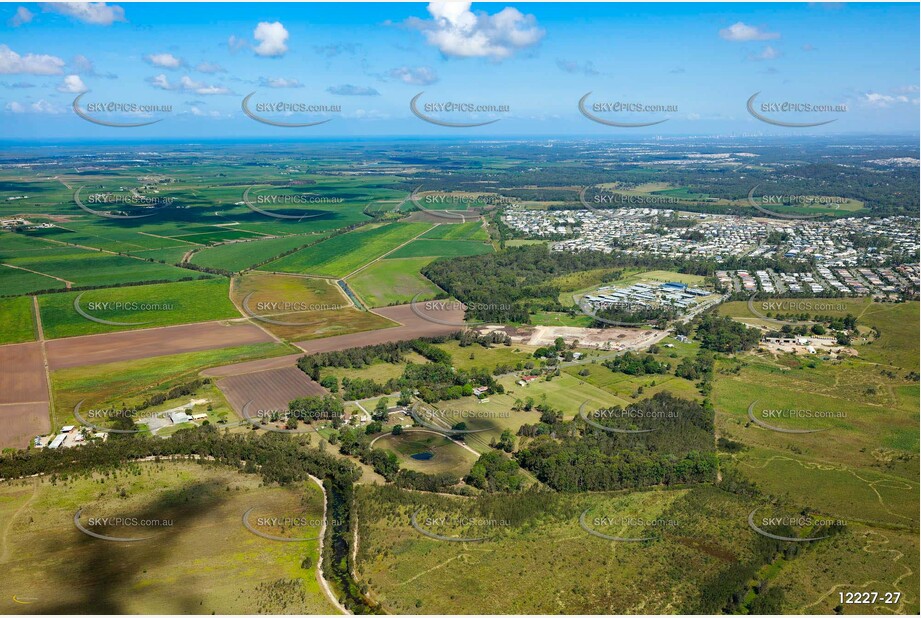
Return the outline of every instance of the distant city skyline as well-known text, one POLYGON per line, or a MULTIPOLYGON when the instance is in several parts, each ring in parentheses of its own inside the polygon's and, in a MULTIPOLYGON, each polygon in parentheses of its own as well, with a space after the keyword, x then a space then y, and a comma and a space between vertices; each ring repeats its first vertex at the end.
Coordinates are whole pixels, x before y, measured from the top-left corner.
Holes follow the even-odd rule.
POLYGON ((919 14, 917 4, 607 4, 434 2, 410 4, 205 4, 22 3, 0 6, 0 122, 6 139, 327 139, 378 136, 438 138, 561 136, 628 139, 645 135, 764 135, 795 136, 864 133, 915 135, 919 129, 919 14), (439 112, 444 103, 487 106, 486 111, 439 112), (790 111, 789 106, 820 105, 823 111, 790 111), (303 106, 320 106, 324 111, 302 113, 303 106), (154 123, 146 126, 116 127, 103 125, 154 123))

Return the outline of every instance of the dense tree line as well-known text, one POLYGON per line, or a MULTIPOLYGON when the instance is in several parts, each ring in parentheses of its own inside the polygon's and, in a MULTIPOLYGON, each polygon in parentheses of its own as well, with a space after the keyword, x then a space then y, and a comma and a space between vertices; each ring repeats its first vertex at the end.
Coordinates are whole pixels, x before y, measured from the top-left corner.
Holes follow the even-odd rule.
POLYGON ((744 324, 726 316, 718 316, 712 313, 707 313, 701 317, 698 323, 695 338, 699 340, 703 348, 724 353, 734 353, 751 349, 758 345, 761 337, 759 330, 748 327, 744 324))
POLYGON ((550 434, 539 435, 520 448, 516 456, 521 466, 531 471, 543 482, 555 490, 568 492, 612 490, 662 484, 678 484, 713 481, 718 464, 713 449, 713 412, 709 407, 662 392, 625 409, 616 407, 587 416, 595 423, 623 430, 653 430, 646 433, 623 433, 607 431, 591 426, 579 417, 569 422, 542 417, 542 422, 551 427, 550 434))
POLYGON ((651 353, 644 356, 627 350, 627 352, 602 363, 602 365, 613 371, 631 375, 662 374, 668 373, 671 368, 669 363, 661 362, 657 361, 651 353))
POLYGON ((516 461, 508 458, 498 451, 491 451, 481 455, 465 478, 466 483, 476 488, 492 492, 511 492, 518 491, 523 487, 524 479, 520 474, 520 467, 516 461))

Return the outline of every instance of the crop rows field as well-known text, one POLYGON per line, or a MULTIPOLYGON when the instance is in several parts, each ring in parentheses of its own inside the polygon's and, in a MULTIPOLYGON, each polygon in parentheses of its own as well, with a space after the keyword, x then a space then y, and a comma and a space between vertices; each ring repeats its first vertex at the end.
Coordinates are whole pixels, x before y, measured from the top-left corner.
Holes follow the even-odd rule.
POLYGON ((238 272, 271 259, 289 251, 317 243, 329 236, 328 232, 314 234, 298 235, 260 239, 243 242, 229 243, 202 249, 192 255, 190 262, 197 265, 225 270, 232 272, 238 272))
POLYGON ((442 224, 423 234, 422 238, 431 239, 453 240, 488 241, 489 237, 482 223, 478 221, 455 224, 442 224))
POLYGON ((229 280, 222 278, 93 290, 39 296, 39 304, 45 336, 51 339, 64 337, 149 328, 206 321, 238 318, 242 317, 229 298, 229 280), (100 321, 95 321, 78 312, 75 302, 84 313, 100 321))
POLYGON ((278 272, 298 273, 332 277, 342 277, 389 252, 429 229, 430 225, 422 223, 390 223, 384 225, 361 229, 333 237, 263 266, 259 270, 278 272))
POLYGON ((0 269, 0 286, 6 294, 13 295, 52 289, 72 287, 105 286, 148 281, 177 281, 199 275, 176 267, 75 247, 50 243, 39 240, 0 232, 0 264, 6 265, 0 269))
POLYGON ((31 297, 16 297, 14 298, 0 298, 0 324, 4 325, 0 331, 0 344, 6 344, 26 342, 35 340, 36 336, 33 308, 33 301, 31 297))

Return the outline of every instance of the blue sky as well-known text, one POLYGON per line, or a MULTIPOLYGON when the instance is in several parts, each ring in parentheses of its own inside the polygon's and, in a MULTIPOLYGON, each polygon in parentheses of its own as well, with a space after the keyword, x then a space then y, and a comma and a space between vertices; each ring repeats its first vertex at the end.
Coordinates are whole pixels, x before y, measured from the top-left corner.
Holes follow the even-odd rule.
POLYGON ((846 133, 919 133, 919 8, 917 4, 650 4, 477 3, 453 2, 424 4, 216 4, 17 3, 0 5, 0 125, 6 138, 294 137, 545 135, 788 135, 846 133), (80 105, 118 103, 171 107, 170 112, 86 113, 102 121, 134 123, 163 119, 145 127, 113 128, 82 120, 70 107, 78 94, 85 91, 80 105), (254 92, 249 109, 270 102, 341 107, 325 113, 275 113, 260 106, 259 117, 291 124, 331 120, 319 126, 283 128, 254 121, 240 110, 243 97, 254 92), (508 112, 426 112, 424 105, 443 102, 508 106, 508 112), (746 101, 758 91, 755 107, 767 117, 784 122, 836 121, 817 127, 791 128, 759 121, 746 110, 746 101), (411 113, 409 102, 420 91, 419 109, 433 119, 461 123, 499 121, 483 127, 450 128, 426 122, 411 113), (586 104, 596 117, 627 123, 667 122, 638 128, 612 127, 590 120, 579 112, 578 101, 590 91, 586 104), (786 102, 846 106, 846 111, 792 112, 763 105, 786 102), (665 107, 665 111, 607 111, 592 105, 618 102, 665 107))

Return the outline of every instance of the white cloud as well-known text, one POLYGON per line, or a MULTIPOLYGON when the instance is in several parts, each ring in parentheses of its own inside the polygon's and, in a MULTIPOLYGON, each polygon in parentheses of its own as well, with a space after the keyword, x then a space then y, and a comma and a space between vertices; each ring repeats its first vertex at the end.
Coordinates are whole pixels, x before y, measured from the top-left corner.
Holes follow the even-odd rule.
POLYGON ((60 114, 64 111, 46 100, 42 99, 27 105, 25 105, 16 101, 12 101, 6 105, 6 110, 13 113, 19 114, 28 113, 51 114, 60 114))
POLYGON ((217 110, 203 110, 197 106, 191 106, 190 110, 190 114, 197 117, 218 118, 224 117, 224 114, 217 110))
POLYGON ((427 8, 433 19, 425 21, 414 17, 406 21, 408 25, 423 32, 428 43, 438 48, 444 55, 454 57, 487 57, 497 60, 508 58, 517 51, 537 44, 546 32, 538 26, 533 15, 526 15, 512 7, 507 7, 492 15, 483 12, 475 13, 470 10, 471 2, 451 0, 431 1, 427 8))
POLYGON ((343 84, 345 85, 333 86, 326 89, 330 94, 348 96, 379 96, 380 94, 377 90, 371 87, 358 86, 350 84, 343 84))
POLYGON ((94 63, 84 55, 78 54, 74 58, 71 64, 72 70, 76 73, 89 76, 110 79, 114 79, 118 77, 110 72, 104 73, 100 73, 96 71, 94 63))
POLYGON ((780 33, 767 32, 757 27, 747 25, 740 21, 726 28, 721 29, 719 32, 720 37, 726 40, 738 42, 754 41, 771 40, 780 38, 780 33))
POLYGON ((748 57, 749 60, 757 61, 766 60, 772 60, 778 58, 781 54, 776 49, 769 45, 763 48, 762 51, 756 54, 750 54, 748 57))
POLYGON ((46 10, 70 16, 84 23, 99 25, 110 25, 115 22, 125 22, 123 7, 116 5, 108 5, 104 2, 54 2, 42 4, 46 10))
POLYGON ((586 75, 598 75, 599 73, 595 68, 592 61, 586 61, 582 63, 573 60, 559 59, 557 61, 557 65, 559 69, 565 72, 573 74, 582 73, 586 75))
POLYGON ((281 22, 260 22, 255 29, 253 35, 254 39, 260 43, 253 49, 257 55, 267 57, 276 57, 284 55, 288 51, 287 42, 289 34, 281 22))
POLYGON ((413 67, 403 66, 390 70, 388 74, 393 79, 398 80, 406 84, 415 85, 429 85, 438 81, 438 77, 435 70, 427 66, 413 67))
POLYGON ((279 78, 268 78, 262 77, 259 81, 260 86, 271 88, 300 88, 304 85, 299 81, 295 79, 279 78))
POLYGON ((862 103, 869 107, 880 109, 891 107, 893 105, 909 103, 917 104, 917 99, 913 100, 904 94, 890 95, 873 92, 864 93, 862 103))
POLYGON ((246 40, 238 37, 234 35, 229 35, 227 43, 228 47, 231 52, 235 52, 239 50, 248 46, 249 44, 246 40))
POLYGON ((72 75, 67 75, 62 82, 57 88, 59 92, 79 94, 88 90, 83 81, 79 75, 74 74, 72 75))
POLYGON ((212 74, 226 72, 226 70, 221 65, 205 61, 198 64, 195 68, 196 71, 207 74, 212 74))
POLYGON ((19 6, 16 11, 13 17, 9 20, 9 24, 13 27, 17 27, 31 22, 33 18, 33 14, 30 10, 23 6, 19 6))
POLYGON ((223 86, 207 84, 193 80, 188 76, 184 76, 177 82, 170 82, 164 73, 148 79, 148 82, 153 86, 165 90, 185 92, 190 92, 201 95, 214 95, 231 94, 230 90, 223 86))
POLYGON ((178 69, 184 66, 184 61, 180 58, 170 53, 158 53, 156 54, 149 54, 144 57, 144 60, 150 64, 162 68, 166 68, 172 70, 178 69))
POLYGON ((62 74, 65 63, 62 59, 55 56, 42 54, 28 54, 21 56, 4 44, 0 44, 0 74, 12 74, 23 73, 37 75, 53 75, 62 74))

